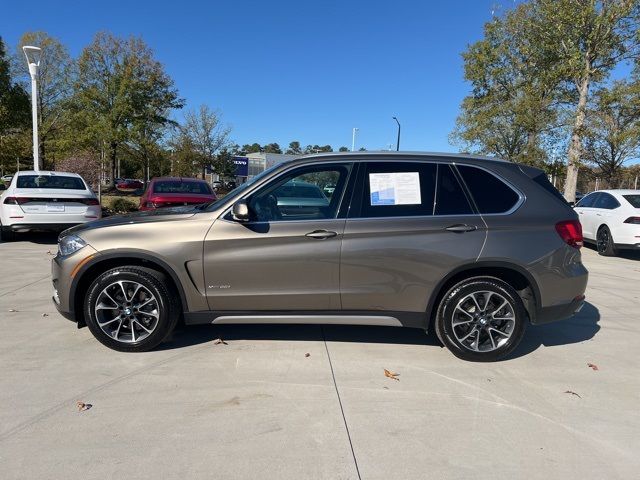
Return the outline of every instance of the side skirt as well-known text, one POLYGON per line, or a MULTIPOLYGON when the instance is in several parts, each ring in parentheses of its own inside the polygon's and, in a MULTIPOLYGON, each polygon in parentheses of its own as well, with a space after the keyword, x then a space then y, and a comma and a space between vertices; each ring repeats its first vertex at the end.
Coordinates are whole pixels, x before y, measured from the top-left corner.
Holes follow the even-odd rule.
POLYGON ((356 311, 205 311, 201 312, 184 312, 185 325, 210 324, 311 324, 344 325, 393 326, 398 327, 425 328, 426 322, 425 314, 420 312, 356 311))

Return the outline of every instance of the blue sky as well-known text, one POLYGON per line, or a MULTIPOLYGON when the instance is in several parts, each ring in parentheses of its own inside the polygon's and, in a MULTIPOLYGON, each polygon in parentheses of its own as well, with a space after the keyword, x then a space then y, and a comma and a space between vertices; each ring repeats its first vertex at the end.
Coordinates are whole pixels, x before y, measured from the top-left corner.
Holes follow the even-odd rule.
POLYGON ((461 100, 469 90, 463 79, 461 53, 482 35, 482 28, 496 4, 511 5, 510 0, 406 1, 244 1, 115 1, 35 1, 10 3, 0 19, 0 34, 12 50, 24 31, 43 30, 63 41, 75 57, 99 30, 108 30, 120 36, 140 35, 153 49, 191 109, 203 103, 222 110, 224 119, 232 128, 232 139, 240 144, 277 142, 284 147, 293 139, 305 144, 330 144, 335 148, 351 145, 352 127, 359 127, 357 145, 372 150, 385 148, 396 141, 395 114, 402 123, 401 150, 455 151, 446 138, 453 128, 461 100))

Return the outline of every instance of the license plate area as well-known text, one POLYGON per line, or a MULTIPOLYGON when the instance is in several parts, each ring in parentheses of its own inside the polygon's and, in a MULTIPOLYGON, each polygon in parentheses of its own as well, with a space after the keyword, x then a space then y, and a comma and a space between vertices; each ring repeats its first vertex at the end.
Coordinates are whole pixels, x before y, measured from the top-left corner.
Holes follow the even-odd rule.
POLYGON ((47 205, 46 207, 46 211, 49 213, 60 213, 65 211, 65 206, 63 205, 47 205))

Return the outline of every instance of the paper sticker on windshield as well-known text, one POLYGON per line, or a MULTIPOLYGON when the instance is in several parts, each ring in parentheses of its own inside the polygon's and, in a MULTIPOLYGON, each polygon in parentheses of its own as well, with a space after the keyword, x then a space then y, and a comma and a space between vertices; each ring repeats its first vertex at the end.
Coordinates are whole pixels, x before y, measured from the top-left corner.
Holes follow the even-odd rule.
POLYGON ((369 174, 370 189, 370 202, 372 206, 393 205, 404 205, 421 204, 420 183, 419 172, 395 172, 393 173, 373 173, 369 174))

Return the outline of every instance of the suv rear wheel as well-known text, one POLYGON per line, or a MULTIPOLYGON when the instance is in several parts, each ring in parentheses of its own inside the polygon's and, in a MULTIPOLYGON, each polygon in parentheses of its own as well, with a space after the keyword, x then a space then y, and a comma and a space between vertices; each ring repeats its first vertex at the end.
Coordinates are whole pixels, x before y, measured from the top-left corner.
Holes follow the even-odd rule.
POLYGON ((444 295, 439 306, 436 321, 436 333, 444 345, 456 356, 462 359, 472 361, 495 361, 511 353, 518 345, 524 333, 528 316, 522 300, 516 291, 504 281, 491 277, 475 277, 463 281, 455 285, 444 295))
POLYGON ((138 352, 150 350, 162 342, 173 330, 178 320, 179 312, 172 289, 168 286, 166 277, 161 273, 151 269, 135 266, 126 266, 114 268, 102 274, 92 282, 85 298, 85 317, 87 325, 94 336, 107 347, 124 352, 138 352))

